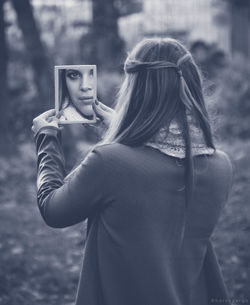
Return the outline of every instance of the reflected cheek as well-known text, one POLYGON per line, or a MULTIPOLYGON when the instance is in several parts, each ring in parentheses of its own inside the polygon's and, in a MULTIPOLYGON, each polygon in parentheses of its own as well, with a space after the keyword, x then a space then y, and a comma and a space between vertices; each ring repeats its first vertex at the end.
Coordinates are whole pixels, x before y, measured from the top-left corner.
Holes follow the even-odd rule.
POLYGON ((89 86, 92 90, 94 87, 94 79, 93 78, 89 78, 88 81, 89 86))
POLYGON ((71 81, 69 80, 66 82, 68 90, 71 100, 75 100, 77 98, 78 90, 79 86, 78 81, 71 81))
POLYGON ((95 80, 91 77, 87 76, 85 76, 84 80, 83 78, 82 88, 86 88, 90 91, 93 91, 94 89, 94 84, 95 86, 94 81, 95 80))

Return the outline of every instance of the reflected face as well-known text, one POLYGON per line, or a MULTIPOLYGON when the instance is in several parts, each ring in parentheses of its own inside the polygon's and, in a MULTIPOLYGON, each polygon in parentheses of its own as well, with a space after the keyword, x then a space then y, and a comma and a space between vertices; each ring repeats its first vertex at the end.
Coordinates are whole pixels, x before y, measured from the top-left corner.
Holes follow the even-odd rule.
POLYGON ((93 68, 81 67, 77 67, 77 69, 67 69, 65 75, 68 92, 72 103, 76 108, 79 111, 84 115, 88 116, 93 114, 92 105, 94 101, 95 89, 95 81, 94 72, 93 68))

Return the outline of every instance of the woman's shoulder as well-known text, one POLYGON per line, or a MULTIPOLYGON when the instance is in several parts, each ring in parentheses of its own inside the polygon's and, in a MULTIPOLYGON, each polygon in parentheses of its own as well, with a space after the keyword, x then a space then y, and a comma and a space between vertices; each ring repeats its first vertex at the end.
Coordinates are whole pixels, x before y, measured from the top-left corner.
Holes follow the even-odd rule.
POLYGON ((120 143, 112 143, 108 144, 102 144, 95 146, 94 150, 103 160, 114 164, 114 166, 120 164, 123 168, 124 166, 125 165, 133 166, 136 165, 134 164, 139 165, 139 163, 145 163, 150 157, 142 146, 132 146, 120 143))
MULTIPOLYGON (((95 146, 94 151, 101 156, 104 161, 109 160, 114 163, 121 161, 123 163, 143 162, 144 159, 147 159, 147 149, 143 149, 143 147, 134 147, 127 145, 119 143, 111 143, 109 144, 102 144, 95 146)), ((211 163, 210 163, 213 168, 226 172, 230 177, 234 169, 233 168, 232 163, 227 153, 221 150, 217 149, 212 155, 206 156, 210 159, 211 163)), ((153 158, 159 157, 159 160, 162 154, 155 154, 153 158)), ((165 164, 168 160, 173 158, 164 158, 165 164)), ((152 156, 152 154, 149 155, 152 156)))
POLYGON ((105 168, 108 169, 113 172, 115 170, 127 171, 128 170, 136 164, 136 160, 138 160, 137 153, 138 155, 137 149, 124 144, 116 143, 112 143, 108 144, 98 144, 93 148, 92 152, 93 152, 97 155, 98 155, 100 161, 104 164, 105 164, 105 168))
POLYGON ((133 147, 119 143, 110 143, 106 144, 97 144, 94 148, 93 150, 101 155, 101 156, 106 157, 115 156, 119 156, 120 154, 127 153, 127 152, 132 150, 133 152, 133 147))

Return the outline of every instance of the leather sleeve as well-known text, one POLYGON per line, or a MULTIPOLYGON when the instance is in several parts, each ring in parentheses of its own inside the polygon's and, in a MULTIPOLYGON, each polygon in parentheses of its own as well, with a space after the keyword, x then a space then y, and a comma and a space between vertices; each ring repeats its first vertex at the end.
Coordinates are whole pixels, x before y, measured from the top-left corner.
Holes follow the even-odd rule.
POLYGON ((61 144, 60 131, 51 128, 42 130, 35 138, 37 157, 37 192, 38 206, 41 214, 45 222, 50 226, 56 228, 71 226, 92 216, 99 212, 105 200, 106 186, 105 188, 104 165, 100 153, 96 150, 91 151, 88 155, 74 171, 65 180, 64 156, 61 144))

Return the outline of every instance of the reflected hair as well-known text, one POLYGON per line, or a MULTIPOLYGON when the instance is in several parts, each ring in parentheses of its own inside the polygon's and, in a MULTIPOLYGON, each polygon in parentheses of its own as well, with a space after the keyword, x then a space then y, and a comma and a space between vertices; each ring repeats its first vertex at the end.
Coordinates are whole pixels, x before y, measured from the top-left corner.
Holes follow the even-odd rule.
POLYGON ((60 87, 60 94, 59 92, 60 100, 60 106, 64 108, 66 108, 68 106, 70 98, 69 99, 69 94, 66 82, 66 69, 63 69, 59 71, 60 87))

